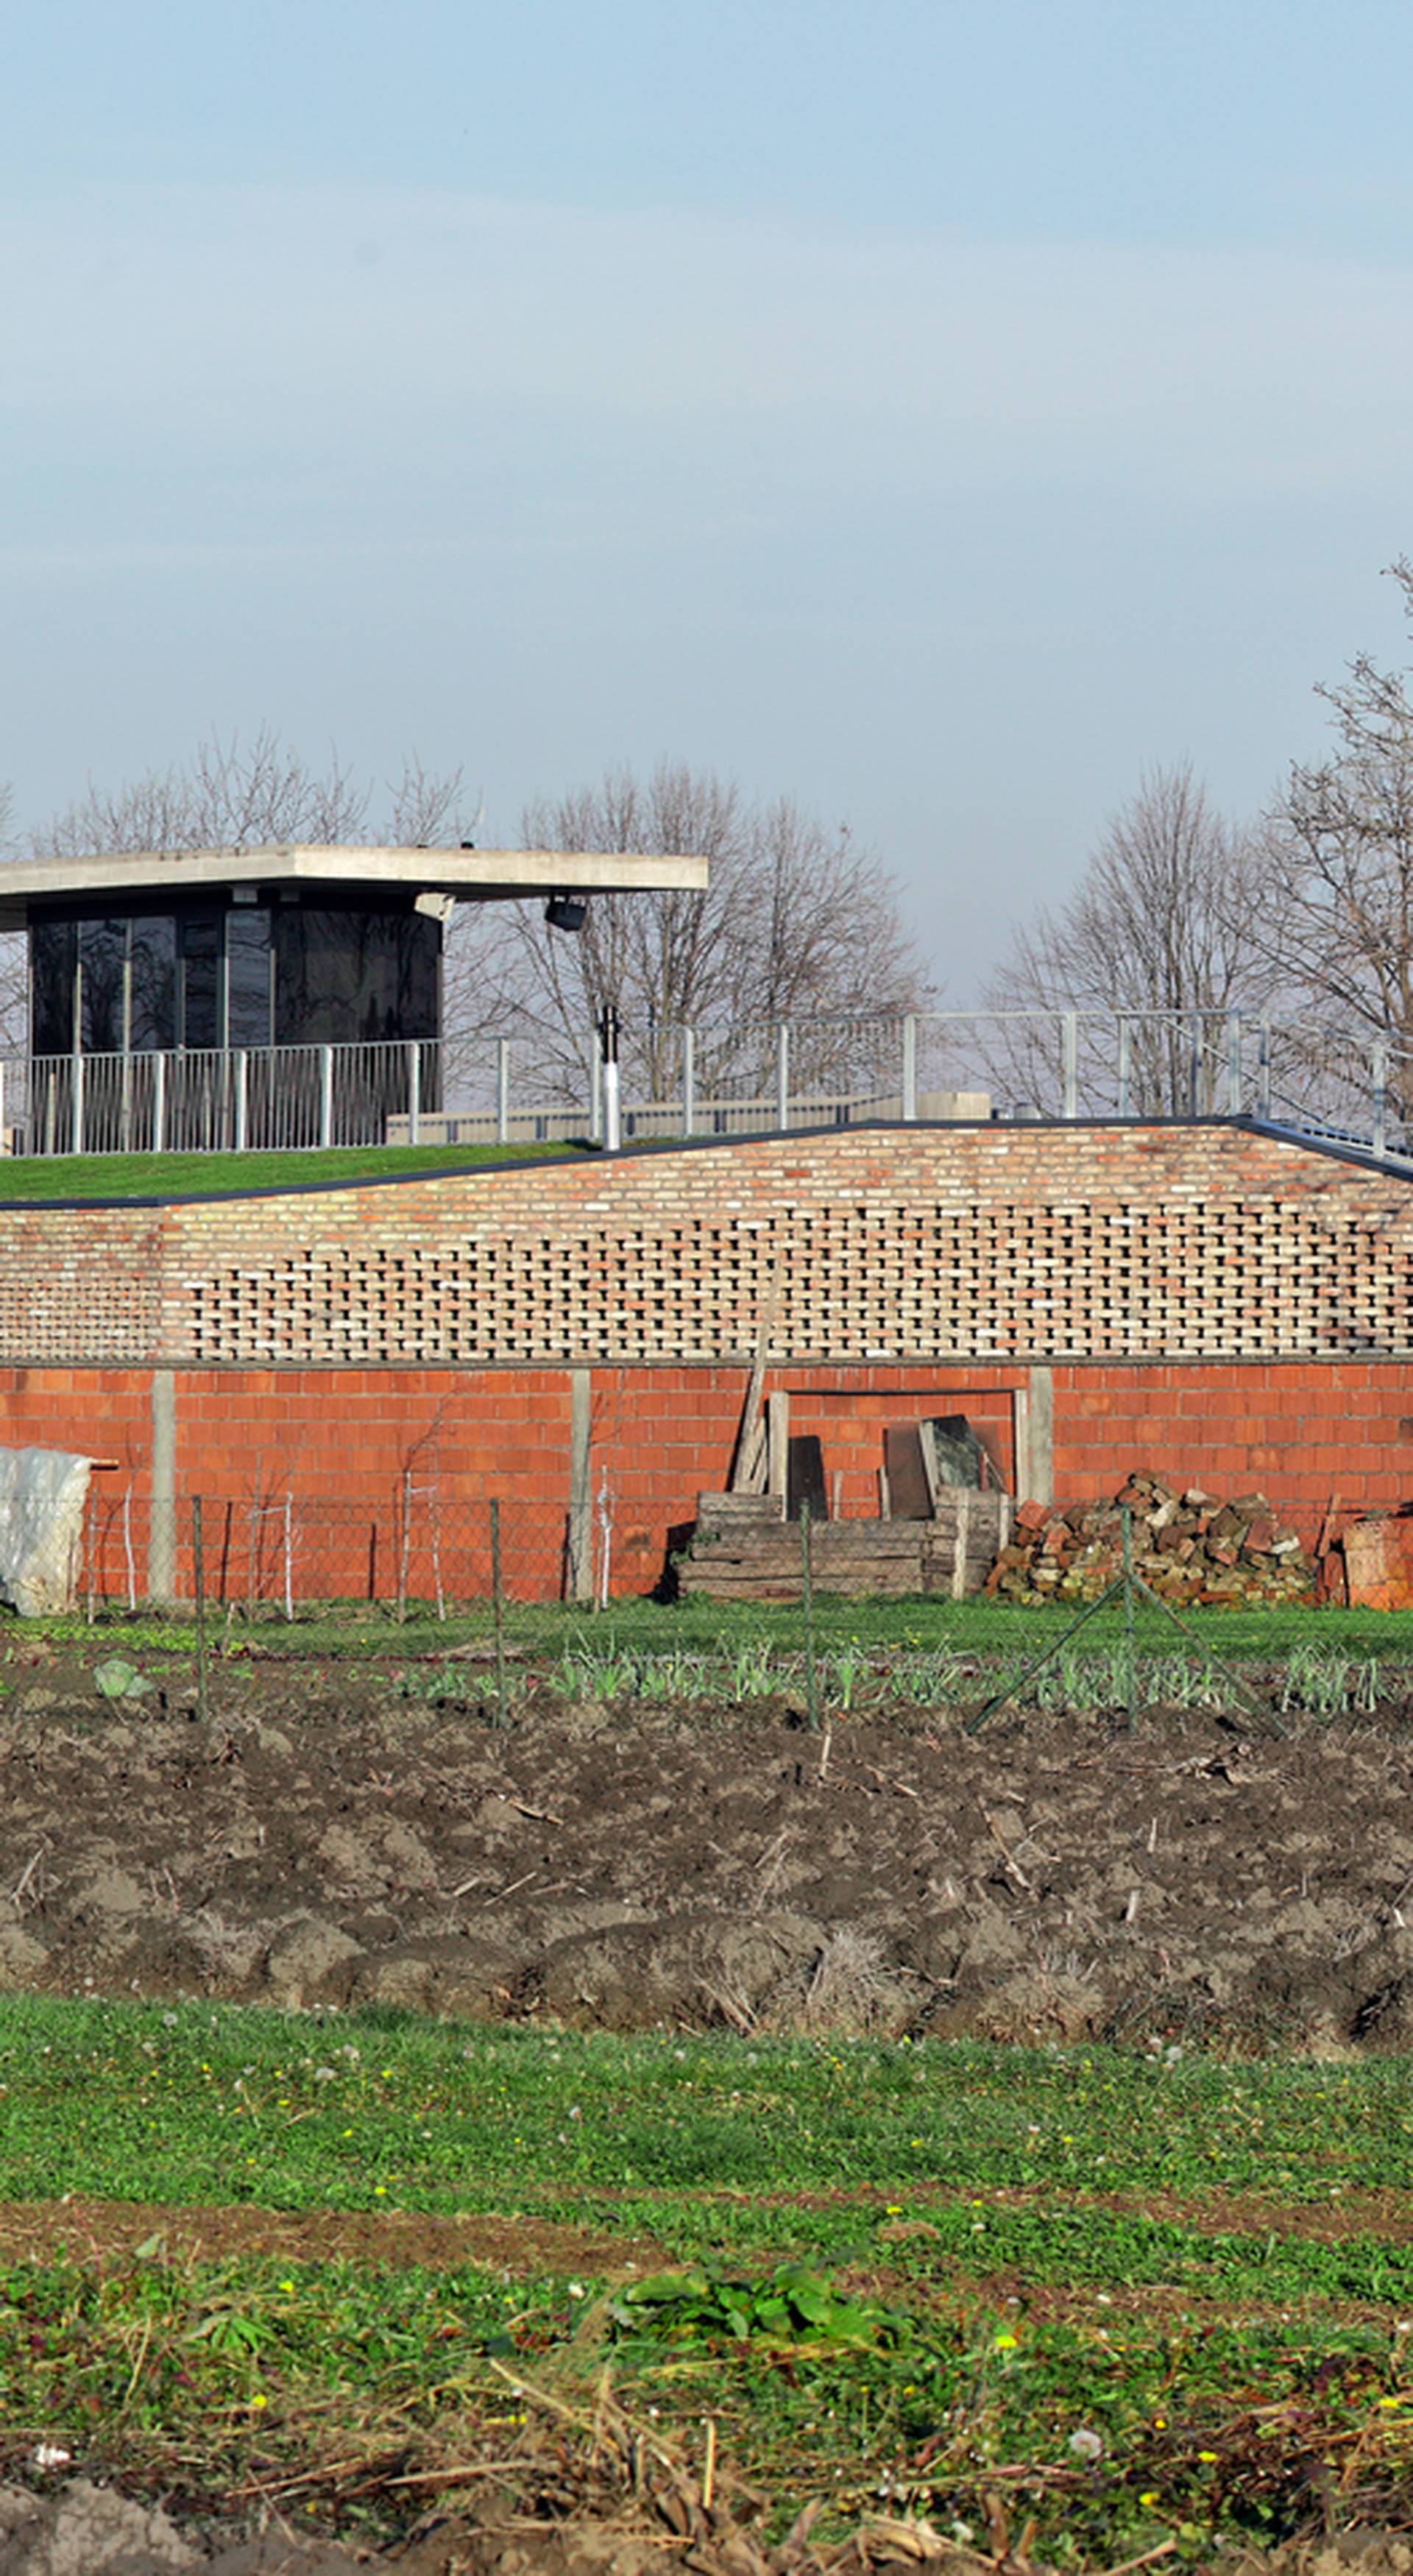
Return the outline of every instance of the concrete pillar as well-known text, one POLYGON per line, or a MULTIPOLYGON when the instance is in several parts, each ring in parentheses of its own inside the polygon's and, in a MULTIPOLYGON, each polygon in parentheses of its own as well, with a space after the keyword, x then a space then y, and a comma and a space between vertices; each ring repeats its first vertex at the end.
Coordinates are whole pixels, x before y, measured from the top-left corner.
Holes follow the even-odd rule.
POLYGON ((1053 1371, 1048 1365, 1030 1368, 1026 1389, 1017 1391, 1015 1400, 1016 1498, 1051 1505, 1054 1500, 1053 1438, 1053 1371))
POLYGON ((177 1543, 175 1485, 176 1411, 174 1372, 163 1369, 151 1373, 151 1492, 146 1591, 150 1603, 164 1606, 175 1602, 177 1543))
POLYGON ((593 1599, 591 1456, 592 1378, 590 1370, 578 1367, 569 1372, 571 1408, 568 1593, 572 1599, 589 1605, 593 1599))

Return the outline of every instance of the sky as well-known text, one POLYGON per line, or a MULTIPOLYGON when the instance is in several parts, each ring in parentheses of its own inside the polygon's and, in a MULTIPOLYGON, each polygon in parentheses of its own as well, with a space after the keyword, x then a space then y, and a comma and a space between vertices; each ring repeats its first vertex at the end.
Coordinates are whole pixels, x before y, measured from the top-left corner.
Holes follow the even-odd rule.
POLYGON ((223 737, 272 726, 319 766, 333 748, 359 776, 463 766, 483 845, 514 845, 527 801, 670 757, 797 801, 885 858, 945 1002, 978 1000, 1018 924, 1073 893, 1106 820, 1153 766, 1189 760, 1225 810, 1250 815, 1328 739, 1319 693, 1363 649, 1390 666, 1413 658, 1387 564, 1413 545, 1413 10, 1394 0, 470 0, 50 0, 0 28, 0 758, 21 825, 223 737))

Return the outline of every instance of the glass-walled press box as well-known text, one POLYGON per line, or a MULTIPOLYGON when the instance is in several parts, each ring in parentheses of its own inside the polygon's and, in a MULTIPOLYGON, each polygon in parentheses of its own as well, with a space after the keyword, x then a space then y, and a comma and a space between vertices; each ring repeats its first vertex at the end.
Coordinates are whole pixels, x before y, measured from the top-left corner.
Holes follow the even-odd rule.
POLYGON ((384 1144, 392 1125, 416 1142, 422 1112, 440 1113, 443 1088, 442 931, 454 905, 536 901, 557 931, 580 929, 588 895, 706 889, 708 864, 699 856, 282 843, 265 847, 78 853, 12 861, 0 869, 0 932, 25 932, 30 946, 30 1048, 25 1063, 4 1063, 0 1135, 14 1150, 63 1153, 384 1144))
POLYGON ((307 900, 297 890, 236 890, 226 899, 143 904, 92 912, 72 905, 31 910, 31 1050, 36 1057, 206 1050, 219 1051, 307 1045, 371 1045, 437 1038, 440 1024, 441 921, 409 898, 400 905, 356 896, 307 900))

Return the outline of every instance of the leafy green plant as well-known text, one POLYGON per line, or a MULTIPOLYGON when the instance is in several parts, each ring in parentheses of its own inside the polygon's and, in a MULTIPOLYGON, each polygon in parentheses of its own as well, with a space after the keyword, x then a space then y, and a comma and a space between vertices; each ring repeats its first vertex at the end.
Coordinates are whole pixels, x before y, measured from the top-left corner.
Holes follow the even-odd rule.
POLYGON ((684 2270, 654 2275, 625 2287, 609 2301, 609 2314, 616 2327, 638 2338, 650 2333, 681 2340, 727 2336, 740 2342, 757 2336, 775 2344, 820 2344, 861 2347, 896 2346, 912 2332, 911 2319, 879 2302, 842 2295, 820 2275, 797 2264, 779 2265, 769 2275, 742 2276, 705 2263, 684 2270))

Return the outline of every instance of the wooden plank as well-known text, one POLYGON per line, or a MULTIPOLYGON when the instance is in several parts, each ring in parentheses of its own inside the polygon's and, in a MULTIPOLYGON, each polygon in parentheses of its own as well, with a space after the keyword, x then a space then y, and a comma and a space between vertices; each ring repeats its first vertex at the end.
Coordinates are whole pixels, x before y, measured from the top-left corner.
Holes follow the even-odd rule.
POLYGON ((740 1490, 747 1480, 746 1471, 752 1457, 760 1416, 763 1385, 768 1362, 770 1338, 774 1323, 778 1293, 777 1282, 773 1272, 763 1295, 758 1322, 756 1354, 750 1377, 737 1447, 736 1463, 729 1481, 733 1490, 740 1490))
POLYGON ((790 1397, 786 1390, 771 1391, 766 1401, 767 1463, 767 1490, 773 1495, 787 1497, 790 1489, 790 1397))
POLYGON ((924 1520, 932 1517, 932 1504, 922 1458, 920 1428, 916 1421, 886 1425, 884 1436, 885 1463, 889 1486, 891 1518, 904 1520, 924 1520))
POLYGON ((918 1445, 928 1496, 930 1515, 935 1518, 941 1482, 937 1459, 933 1427, 929 1420, 923 1419, 918 1424, 918 1445))

